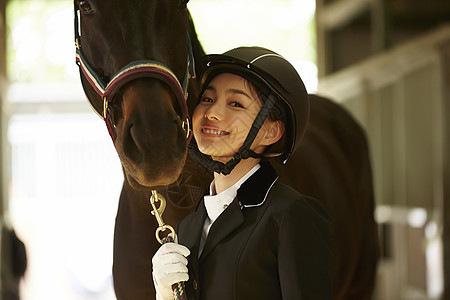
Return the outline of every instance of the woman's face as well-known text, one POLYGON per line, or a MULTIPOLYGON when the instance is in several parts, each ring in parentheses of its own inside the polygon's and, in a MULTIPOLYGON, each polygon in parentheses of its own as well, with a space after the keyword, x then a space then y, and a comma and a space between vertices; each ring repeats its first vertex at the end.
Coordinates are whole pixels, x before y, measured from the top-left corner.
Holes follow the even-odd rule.
MULTIPOLYGON (((200 101, 193 114, 193 132, 200 151, 216 160, 224 162, 228 161, 240 148, 245 140, 254 120, 260 111, 262 104, 255 93, 251 89, 247 81, 240 76, 228 73, 222 73, 214 78, 205 89, 200 101)), ((267 126, 272 121, 266 121, 254 141, 251 148, 255 152, 260 153, 264 150, 267 143, 264 138, 264 132, 267 126)))

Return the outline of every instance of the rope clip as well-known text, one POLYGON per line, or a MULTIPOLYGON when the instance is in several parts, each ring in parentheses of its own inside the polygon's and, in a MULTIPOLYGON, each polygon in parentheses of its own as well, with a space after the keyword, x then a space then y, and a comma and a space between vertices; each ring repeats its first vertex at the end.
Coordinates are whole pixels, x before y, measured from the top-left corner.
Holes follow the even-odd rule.
POLYGON ((160 238, 160 233, 169 229, 171 233, 168 235, 171 235, 174 240, 176 236, 175 231, 172 226, 165 224, 162 218, 162 215, 165 209, 166 205, 166 201, 164 197, 156 191, 152 189, 152 194, 150 198, 150 203, 153 209, 151 212, 154 215, 157 220, 159 226, 156 230, 155 234, 156 238, 160 244, 163 244, 163 239, 160 238), (160 202, 159 207, 155 207, 157 202, 160 202))

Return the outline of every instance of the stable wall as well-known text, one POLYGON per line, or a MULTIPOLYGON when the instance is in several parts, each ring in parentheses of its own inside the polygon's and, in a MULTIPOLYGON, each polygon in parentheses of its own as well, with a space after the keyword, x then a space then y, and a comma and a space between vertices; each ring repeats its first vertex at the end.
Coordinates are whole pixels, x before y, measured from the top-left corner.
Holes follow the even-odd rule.
MULTIPOLYGON (((5 16, 6 6, 6 0, 0 0, 0 158, 4 157, 6 150, 5 142, 6 140, 6 124, 4 106, 6 94, 7 85, 6 62, 6 20, 5 16)), ((6 171, 7 169, 5 165, 3 165, 4 160, 2 158, 2 165, 0 168, 0 216, 3 216, 6 208, 6 199, 8 199, 6 189, 7 186, 5 182, 6 171)))
MULTIPOLYGON (((449 217, 450 190, 448 145, 450 128, 450 25, 444 25, 420 37, 340 71, 319 80, 319 94, 330 96, 348 108, 366 130, 369 141, 372 160, 377 208, 376 216, 379 223, 383 256, 380 264, 376 299, 434 299, 450 280, 449 261, 449 217), (448 280, 441 280, 443 271, 448 280)), ((446 286, 444 299, 449 299, 449 286, 446 286)))
POLYGON ((9 244, 5 234, 5 216, 7 208, 7 186, 5 176, 7 169, 3 162, 4 162, 5 149, 6 131, 5 126, 6 124, 3 106, 5 101, 7 84, 6 75, 6 21, 5 17, 6 5, 6 0, 0 0, 0 160, 2 163, 0 166, 0 300, 2 297, 4 287, 11 278, 10 268, 8 268, 9 256, 8 246, 9 244))

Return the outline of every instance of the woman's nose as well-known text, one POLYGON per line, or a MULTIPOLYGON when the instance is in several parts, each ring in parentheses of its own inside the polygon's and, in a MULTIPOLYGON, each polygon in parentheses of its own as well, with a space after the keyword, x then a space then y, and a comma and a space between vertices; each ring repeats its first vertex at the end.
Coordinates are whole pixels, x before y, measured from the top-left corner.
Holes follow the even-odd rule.
POLYGON ((216 102, 209 107, 205 113, 205 118, 209 119, 210 120, 218 120, 222 119, 223 115, 220 108, 216 102))

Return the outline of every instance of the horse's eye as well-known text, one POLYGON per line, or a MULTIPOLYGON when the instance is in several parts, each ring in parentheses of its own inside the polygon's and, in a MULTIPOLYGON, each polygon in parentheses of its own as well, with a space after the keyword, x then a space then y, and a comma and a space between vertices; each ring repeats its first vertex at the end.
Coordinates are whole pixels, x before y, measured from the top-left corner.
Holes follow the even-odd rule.
POLYGON ((90 1, 81 1, 83 0, 79 1, 79 8, 81 12, 88 14, 88 13, 92 13, 92 7, 90 3, 88 2, 90 1))

